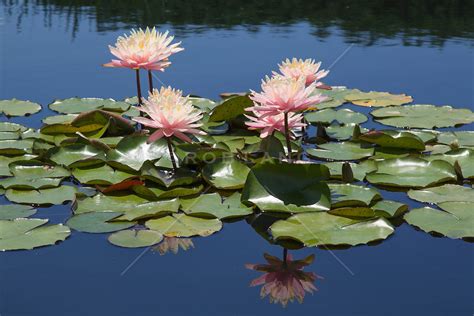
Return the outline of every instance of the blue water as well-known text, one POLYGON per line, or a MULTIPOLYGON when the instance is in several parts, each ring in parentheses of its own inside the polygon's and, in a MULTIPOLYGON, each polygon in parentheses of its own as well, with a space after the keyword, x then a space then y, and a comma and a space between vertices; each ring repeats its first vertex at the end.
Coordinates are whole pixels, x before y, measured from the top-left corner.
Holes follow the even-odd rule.
MULTIPOLYGON (((315 252, 317 260, 307 269, 325 278, 316 282, 319 292, 307 296, 303 304, 294 303, 285 308, 260 299, 258 288, 249 288, 249 282, 260 274, 244 268, 244 263, 262 263, 264 251, 279 256, 282 248, 268 244, 245 221, 226 225, 221 232, 206 238, 193 238, 195 249, 162 256, 153 251, 133 250, 111 246, 104 235, 74 233, 67 241, 53 247, 0 254, 0 315, 246 315, 471 315, 474 311, 474 255, 472 244, 464 241, 433 237, 403 223, 388 240, 377 245, 330 251, 317 249, 305 249, 292 252, 297 259, 315 252)), ((354 44, 338 25, 329 26, 330 37, 318 36, 318 27, 303 19, 277 25, 262 23, 255 32, 251 26, 213 27, 179 25, 187 32, 178 32, 186 50, 173 58, 173 65, 159 77, 163 83, 203 97, 216 98, 221 92, 257 89, 261 78, 275 69, 277 63, 287 57, 317 58, 327 67, 334 63, 326 83, 365 90, 387 91, 412 95, 416 103, 444 105, 474 109, 474 47, 472 37, 446 37, 441 46, 427 42, 408 46, 401 37, 383 38, 371 45, 354 44)), ((100 67, 111 58, 107 46, 127 30, 125 23, 109 29, 100 28, 92 11, 77 17, 77 29, 67 21, 64 13, 53 11, 45 18, 39 3, 19 20, 20 4, 8 7, 12 11, 0 18, 0 100, 13 97, 40 102, 44 107, 55 99, 76 96, 124 98, 134 94, 133 72, 100 67)), ((35 216, 49 218, 53 222, 63 222, 70 215, 70 205, 40 209, 35 216)), ((41 117, 53 114, 48 109, 39 114, 12 121, 39 128, 41 117)), ((418 206, 401 194, 384 192, 385 197, 391 197, 418 206)), ((159 28, 177 30, 176 23, 163 23, 159 28)))

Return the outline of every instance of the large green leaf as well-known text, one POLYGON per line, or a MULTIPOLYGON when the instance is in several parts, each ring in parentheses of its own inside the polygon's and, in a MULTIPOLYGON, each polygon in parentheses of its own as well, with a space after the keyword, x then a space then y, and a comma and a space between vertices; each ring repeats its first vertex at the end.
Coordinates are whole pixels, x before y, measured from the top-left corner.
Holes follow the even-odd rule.
POLYGON ((8 200, 16 203, 31 204, 61 204, 67 201, 71 201, 75 199, 76 190, 74 187, 70 186, 63 185, 63 186, 55 188, 42 189, 38 190, 24 190, 8 189, 5 194, 8 200))
POLYGON ((391 130, 386 130, 382 131, 375 131, 366 133, 359 136, 359 140, 375 144, 384 147, 396 148, 411 149, 422 151, 425 149, 425 145, 421 138, 409 132, 402 132, 391 130))
POLYGON ((73 229, 83 232, 90 233, 101 233, 112 232, 129 228, 135 225, 135 222, 123 221, 110 221, 115 219, 123 213, 118 212, 104 211, 102 212, 91 212, 79 214, 73 216, 68 220, 66 224, 73 229))
MULTIPOLYGON (((179 209, 180 205, 180 201, 176 198, 168 200, 155 201, 137 205, 133 208, 126 207, 127 209, 122 216, 118 217, 117 220, 126 220, 130 221, 153 217, 164 216, 173 213, 177 213, 179 209)), ((116 210, 125 209, 122 207, 117 207, 116 210)))
POLYGON ((390 159, 377 162, 377 171, 371 173, 366 176, 367 181, 373 184, 385 186, 402 187, 421 188, 434 185, 445 182, 454 181, 456 180, 456 174, 453 167, 449 163, 440 160, 428 161, 418 158, 407 157, 407 158, 390 159))
POLYGON ((36 113, 41 110, 41 105, 29 101, 25 101, 14 99, 9 100, 0 100, 0 112, 8 116, 23 116, 36 113))
POLYGON ((456 144, 462 147, 474 147, 474 131, 453 131, 449 132, 444 132, 439 134, 438 137, 438 142, 442 144, 448 144, 446 145, 456 144))
POLYGON ((58 100, 49 105, 50 109, 57 112, 67 114, 72 114, 85 112, 99 109, 112 111, 117 112, 122 112, 126 111, 130 108, 130 104, 125 102, 117 101, 112 99, 90 98, 68 98, 70 99, 58 100))
POLYGON ((246 204, 254 204, 263 211, 270 211, 296 213, 300 212, 329 210, 330 206, 330 192, 326 183, 321 181, 329 178, 329 170, 324 166, 320 164, 292 164, 281 162, 274 160, 269 160, 256 165, 251 170, 247 178, 242 194, 242 201, 246 204))
POLYGON ((24 139, 22 140, 0 140, 0 155, 22 155, 26 153, 32 153, 33 141, 35 140, 31 139, 24 139))
POLYGON ((71 125, 79 128, 85 126, 98 124, 103 126, 107 126, 107 136, 120 136, 130 134, 135 131, 133 126, 134 124, 129 120, 124 118, 118 114, 106 111, 100 110, 93 110, 95 111, 84 112, 75 118, 71 123, 71 125))
POLYGON ((422 202, 432 203, 451 202, 474 202, 474 189, 458 185, 450 184, 446 184, 441 186, 419 190, 412 190, 408 191, 408 196, 413 199, 422 202))
POLYGON ((169 188, 161 187, 154 187, 148 186, 138 185, 132 187, 132 190, 138 195, 149 200, 157 200, 173 198, 178 197, 188 196, 200 193, 204 187, 201 185, 173 187, 169 188))
POLYGON ((167 237, 175 237, 208 236, 218 231, 222 228, 222 222, 218 219, 206 219, 190 216, 183 214, 175 214, 171 216, 166 216, 161 218, 148 220, 145 224, 149 229, 156 231, 167 237))
POLYGON ((304 117, 308 122, 313 123, 320 123, 329 125, 334 122, 337 122, 341 124, 359 124, 367 121, 367 117, 363 114, 358 112, 355 112, 350 109, 344 109, 336 110, 330 108, 312 112, 306 113, 304 117))
POLYGON ((196 172, 188 169, 182 168, 177 169, 176 171, 172 171, 161 168, 156 167, 152 162, 146 161, 143 165, 141 169, 141 176, 145 179, 152 181, 167 188, 186 185, 190 185, 200 180, 199 174, 196 172))
POLYGON ((360 144, 352 142, 342 142, 340 143, 328 143, 319 145, 318 149, 310 148, 307 150, 307 154, 313 157, 324 159, 335 160, 341 161, 342 160, 356 160, 372 156, 374 152, 374 147, 362 147, 360 144))
POLYGON ((344 125, 331 125, 327 127, 325 127, 325 130, 327 134, 330 138, 342 141, 343 140, 348 140, 352 138, 354 134, 354 131, 356 128, 360 130, 360 132, 365 133, 369 131, 368 129, 364 128, 362 128, 356 124, 348 124, 344 125))
POLYGON ((391 107, 374 110, 371 114, 375 117, 377 121, 383 124, 393 126, 407 128, 436 128, 449 127, 464 124, 468 124, 474 122, 474 113, 468 109, 456 109, 449 106, 438 106, 423 104, 418 104, 414 105, 391 107))
POLYGON ((76 167, 92 165, 102 162, 105 158, 104 152, 102 150, 90 145, 76 144, 66 146, 62 147, 56 147, 48 151, 49 159, 57 164, 72 167, 76 167))
POLYGON ((35 214, 38 211, 32 207, 27 205, 9 204, 7 205, 0 205, 0 220, 10 220, 18 218, 25 218, 35 214))
POLYGON ((207 182, 213 186, 218 189, 227 189, 232 190, 243 188, 248 174, 250 170, 248 166, 234 158, 228 158, 226 159, 219 159, 214 162, 208 164, 203 168, 202 173, 204 178, 207 182))
POLYGON ((394 105, 400 105, 412 102, 413 101, 412 97, 404 94, 392 94, 385 92, 379 92, 371 91, 369 92, 358 92, 345 95, 345 100, 357 105, 361 106, 372 107, 382 107, 394 105))
POLYGON ((271 225, 270 231, 275 240, 293 239, 301 242, 306 246, 337 245, 349 245, 353 246, 361 244, 365 244, 372 241, 384 239, 393 233, 394 229, 389 222, 382 218, 369 220, 358 220, 329 214, 324 212, 297 214, 285 220, 278 221, 271 225))
POLYGON ((387 218, 393 218, 401 216, 403 214, 408 211, 408 206, 405 204, 399 202, 388 200, 381 200, 383 201, 378 201, 375 205, 371 206, 375 213, 375 215, 387 218))
POLYGON ((454 239, 463 238, 470 238, 474 237, 474 202, 443 202, 438 205, 443 211, 438 210, 428 207, 413 209, 403 217, 408 223, 421 229, 426 232, 435 232, 454 239))
POLYGON ((332 202, 331 207, 336 208, 350 206, 367 206, 371 205, 374 201, 382 199, 379 193, 376 189, 363 186, 348 184, 341 184, 331 183, 328 184, 331 191, 331 198, 332 202))
POLYGON ((357 89, 348 89, 345 87, 332 87, 332 90, 321 89, 317 89, 315 93, 321 94, 329 98, 329 99, 317 105, 317 109, 323 109, 328 108, 337 107, 347 102, 345 98, 346 95, 361 92, 357 89))
POLYGON ((20 218, 13 220, 0 220, 0 251, 11 250, 29 250, 35 248, 54 244, 59 241, 64 241, 70 234, 70 229, 62 224, 42 226, 49 221, 46 219, 33 219, 20 218))
POLYGON ((253 105, 253 101, 247 96, 236 96, 229 98, 225 100, 214 108, 210 117, 209 116, 209 121, 212 122, 226 121, 234 118, 245 113, 245 108, 251 107, 253 105))
POLYGON ((95 185, 109 185, 119 183, 127 179, 132 177, 136 177, 136 175, 117 170, 115 170, 111 167, 107 165, 94 165, 96 166, 91 166, 73 169, 72 173, 75 178, 82 184, 95 185))
POLYGON ((213 217, 221 219, 233 218, 246 216, 253 213, 252 209, 246 206, 241 203, 241 195, 237 192, 236 192, 223 200, 221 196, 217 193, 205 194, 199 196, 195 198, 187 199, 181 199, 182 210, 187 214, 202 217, 213 217))
POLYGON ((163 235, 156 231, 150 230, 132 230, 125 230, 116 232, 112 234, 108 237, 109 242, 116 246, 128 248, 133 248, 146 247, 151 246, 160 242, 163 240, 163 235))
POLYGON ((474 149, 460 148, 462 149, 457 149, 449 151, 443 154, 437 154, 425 156, 423 158, 430 161, 433 160, 443 160, 448 162, 455 167, 456 161, 459 166, 463 177, 471 179, 474 178, 474 149))
POLYGON ((29 190, 44 189, 58 187, 62 181, 62 178, 30 178, 21 176, 19 177, 11 177, 0 179, 0 187, 7 189, 29 190))
POLYGON ((23 132, 27 130, 28 128, 20 124, 12 122, 0 122, 0 132, 16 132, 18 131, 23 132))
POLYGON ((32 179, 51 178, 64 178, 70 176, 70 171, 64 167, 45 164, 40 161, 36 160, 25 160, 23 161, 19 161, 13 162, 9 165, 12 176, 13 175, 16 177, 20 177, 32 179))
POLYGON ((33 155, 24 155, 8 157, 0 155, 0 176, 10 176, 11 174, 9 164, 16 161, 28 160, 37 158, 37 156, 33 155))
MULTIPOLYGON (((348 163, 351 168, 355 180, 363 181, 367 173, 377 170, 375 161, 369 160, 365 160, 359 163, 351 163, 353 162, 348 163)), ((341 180, 342 178, 342 170, 344 162, 329 162, 323 164, 328 167, 331 175, 331 178, 341 180)))

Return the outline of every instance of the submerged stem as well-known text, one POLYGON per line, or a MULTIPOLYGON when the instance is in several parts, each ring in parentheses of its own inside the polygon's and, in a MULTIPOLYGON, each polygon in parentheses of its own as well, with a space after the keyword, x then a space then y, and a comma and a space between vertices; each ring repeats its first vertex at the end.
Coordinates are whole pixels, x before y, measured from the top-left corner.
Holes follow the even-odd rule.
POLYGON ((152 93, 153 91, 153 81, 152 74, 151 70, 148 70, 148 78, 149 88, 149 92, 152 93))
POLYGON ((287 149, 288 151, 287 156, 290 163, 292 160, 291 156, 292 152, 291 145, 290 137, 290 133, 288 121, 288 113, 284 113, 284 118, 285 134, 287 149))
POLYGON ((137 92, 138 104, 141 105, 142 105, 142 98, 141 91, 140 76, 139 69, 136 69, 136 78, 137 92))
POLYGON ((285 267, 287 266, 287 262, 288 252, 287 248, 283 248, 283 262, 285 267))
POLYGON ((172 145, 170 137, 166 137, 169 152, 171 161, 172 162, 173 170, 176 171, 177 169, 177 165, 175 159, 172 145))

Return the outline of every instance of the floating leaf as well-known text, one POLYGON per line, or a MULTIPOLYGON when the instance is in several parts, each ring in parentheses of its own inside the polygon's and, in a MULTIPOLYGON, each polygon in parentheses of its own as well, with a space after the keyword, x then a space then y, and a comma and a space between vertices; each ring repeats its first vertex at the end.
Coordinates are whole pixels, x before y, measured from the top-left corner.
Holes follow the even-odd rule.
POLYGON ((165 188, 145 186, 136 186, 132 187, 133 191, 137 194, 149 200, 157 200, 173 198, 177 197, 188 196, 200 193, 203 189, 203 185, 198 185, 194 186, 165 188))
POLYGON ((33 114, 39 112, 41 109, 41 105, 29 101, 25 101, 14 99, 9 100, 0 100, 0 112, 8 116, 23 116, 33 114))
POLYGON ((0 220, 0 250, 29 250, 35 248, 54 244, 59 241, 64 241, 70 234, 70 229, 62 224, 42 226, 49 221, 46 219, 35 219, 19 218, 14 220, 0 220))
POLYGON ((328 185, 331 191, 331 198, 332 202, 331 207, 336 208, 350 206, 369 206, 373 201, 380 200, 381 196, 376 189, 363 186, 348 184, 342 184, 330 183, 328 185))
POLYGON ((107 110, 117 112, 122 112, 126 111, 130 108, 130 104, 125 102, 116 101, 112 99, 90 98, 68 98, 70 99, 58 100, 49 105, 50 109, 57 112, 67 114, 72 114, 86 112, 94 110, 107 110))
POLYGON ((405 204, 394 201, 388 200, 381 200, 383 201, 379 201, 374 205, 372 207, 375 213, 375 215, 387 218, 393 218, 398 217, 400 216, 408 211, 408 206, 405 204))
POLYGON ((343 126, 335 125, 331 125, 325 128, 325 130, 328 136, 333 139, 342 140, 348 140, 352 138, 354 134, 354 130, 355 128, 359 128, 360 132, 364 133, 369 131, 369 130, 365 128, 361 128, 356 124, 349 124, 347 125, 341 125, 343 126))
POLYGON ((440 133, 438 136, 438 142, 442 144, 448 144, 446 145, 456 144, 462 147, 474 147, 474 131, 458 131, 454 132, 448 132, 440 133))
POLYGON ((428 161, 418 158, 407 157, 407 158, 390 159, 377 162, 377 171, 371 173, 366 176, 367 181, 373 184, 385 186, 421 188, 455 180, 456 180, 456 174, 453 167, 449 163, 440 160, 428 161))
POLYGON ((474 237, 474 202, 443 202, 438 205, 443 211, 438 210, 428 207, 413 209, 403 217, 409 224, 418 227, 428 233, 433 232, 438 233, 453 239, 464 238, 470 238, 474 237))
POLYGON ((26 139, 22 140, 0 140, 0 155, 22 155, 26 153, 32 153, 33 141, 33 139, 26 139))
POLYGON ((67 201, 71 201, 75 199, 76 191, 74 187, 65 185, 60 187, 36 190, 24 190, 8 189, 5 194, 5 195, 11 202, 27 204, 52 204, 56 205, 61 204, 67 201))
POLYGON ((325 212, 315 212, 295 215, 285 220, 281 220, 271 225, 270 231, 275 240, 293 239, 301 242, 306 246, 337 245, 349 245, 353 246, 366 243, 377 240, 385 239, 394 232, 394 228, 384 219, 360 220, 332 215, 325 212))
POLYGON ((18 131, 23 132, 27 130, 28 128, 22 125, 16 123, 10 122, 0 122, 0 132, 16 132, 18 131))
MULTIPOLYGON (((376 170, 376 163, 371 160, 366 160, 359 163, 354 163, 350 162, 349 164, 353 173, 354 179, 360 181, 364 180, 365 176, 369 173, 376 170)), ((331 178, 335 179, 342 180, 342 167, 345 162, 329 162, 323 164, 328 167, 330 171, 331 178)))
POLYGON ((136 177, 136 175, 116 170, 111 167, 107 165, 103 165, 99 166, 91 166, 73 169, 72 174, 77 180, 83 184, 94 185, 109 185, 119 183, 123 181, 132 177, 136 177))
POLYGON ((113 233, 108 237, 108 241, 114 245, 121 247, 130 248, 135 248, 146 247, 151 246, 160 242, 163 240, 163 235, 156 231, 150 230, 132 230, 125 230, 113 233))
POLYGON ((330 206, 330 192, 327 184, 321 181, 329 178, 329 170, 324 166, 320 164, 292 164, 271 160, 258 164, 252 168, 247 178, 242 194, 242 202, 245 204, 254 204, 263 211, 270 211, 296 213, 300 212, 329 210, 330 206))
POLYGON ((0 187, 7 189, 30 190, 42 189, 58 187, 62 181, 62 178, 34 178, 32 179, 27 177, 23 177, 11 177, 0 179, 0 187))
POLYGON ((251 107, 253 105, 253 101, 247 96, 237 96, 231 97, 225 100, 214 108, 210 117, 209 116, 209 121, 212 122, 226 121, 234 118, 245 113, 245 108, 251 107))
POLYGON ((20 138, 21 137, 21 133, 20 131, 17 131, 13 132, 0 132, 0 140, 16 140, 20 138))
POLYGON ((308 122, 313 123, 320 123, 329 125, 334 122, 337 122, 341 124, 359 124, 367 121, 367 117, 363 113, 355 112, 350 109, 344 109, 336 110, 330 108, 306 113, 304 117, 308 122))
POLYGON ((248 166, 241 162, 233 158, 229 159, 219 159, 205 166, 202 171, 203 176, 206 181, 213 186, 218 189, 226 189, 230 190, 241 189, 244 185, 248 174, 250 170, 248 166))
POLYGON ((438 154, 422 157, 428 161, 435 160, 443 160, 449 162, 453 167, 457 163, 459 166, 463 177, 471 179, 474 178, 474 149, 469 149, 463 148, 461 149, 457 149, 449 151, 443 154, 438 154))
POLYGON ((441 186, 419 190, 412 190, 408 191, 408 196, 413 199, 422 202, 432 203, 453 202, 474 202, 474 189, 458 185, 450 184, 446 184, 441 186))
POLYGON ((135 222, 123 221, 110 221, 120 216, 122 213, 119 212, 103 211, 101 212, 91 212, 80 214, 75 215, 70 218, 66 223, 69 227, 78 231, 89 233, 103 233, 112 232, 129 228, 135 225, 135 222))
POLYGON ((318 109, 323 109, 328 108, 337 107, 347 102, 345 99, 345 95, 361 92, 357 89, 348 89, 345 87, 332 87, 332 90, 321 89, 317 89, 315 93, 321 94, 329 98, 328 100, 320 103, 317 106, 318 109))
POLYGON ((197 97, 189 97, 189 101, 196 107, 202 110, 202 111, 209 112, 217 106, 217 103, 209 99, 197 97))
POLYGON ((56 147, 49 151, 48 150, 49 159, 57 164, 67 166, 72 168, 75 167, 80 167, 92 165, 102 162, 105 158, 104 152, 96 147, 89 145, 75 144, 61 147, 56 147))
POLYGON ((358 92, 345 95, 345 100, 357 105, 361 106, 372 107, 382 107, 394 105, 400 105, 412 102, 413 101, 412 97, 404 94, 392 94, 385 92, 378 92, 373 91, 369 92, 358 92))
POLYGON ((184 168, 180 168, 175 171, 158 168, 152 163, 148 161, 146 161, 141 169, 141 176, 145 179, 149 180, 164 186, 168 188, 173 187, 193 184, 199 180, 199 174, 193 171, 184 168))
POLYGON ((148 220, 145 224, 149 229, 156 231, 167 237, 182 237, 201 236, 206 237, 218 231, 222 228, 222 222, 218 219, 206 219, 194 217, 183 214, 175 214, 171 216, 166 216, 161 218, 148 220))
POLYGON ((377 121, 383 124, 393 126, 405 128, 425 128, 429 129, 455 126, 463 124, 468 124, 474 122, 474 113, 468 109, 456 109, 449 106, 438 106, 423 104, 417 104, 415 105, 391 107, 374 110, 371 114, 375 117, 377 121))
POLYGON ((36 160, 26 160, 13 162, 9 165, 12 176, 32 179, 51 178, 62 178, 70 176, 70 171, 60 166, 56 166, 45 164, 40 161, 36 160))
MULTIPOLYGON (((171 213, 177 213, 179 209, 180 205, 179 199, 175 198, 175 199, 150 202, 142 204, 139 204, 132 208, 127 207, 127 211, 121 216, 116 219, 118 220, 126 220, 130 221, 159 216, 167 215, 171 213)), ((116 210, 125 209, 122 207, 117 207, 116 210)))
POLYGON ((253 213, 252 209, 240 203, 241 195, 237 192, 231 195, 232 196, 225 198, 223 202, 221 197, 218 193, 204 194, 192 199, 181 199, 182 208, 185 214, 203 217, 213 217, 223 219, 233 218, 246 216, 253 213))
POLYGON ((10 157, 0 156, 0 176, 9 176, 13 175, 11 174, 9 164, 14 162, 17 161, 33 159, 37 158, 37 156, 33 155, 21 155, 19 156, 14 156, 10 157))
POLYGON ((340 143, 328 143, 319 145, 319 149, 310 148, 307 150, 307 154, 313 157, 324 159, 337 160, 356 160, 372 156, 374 153, 374 147, 361 147, 361 145, 357 143, 351 142, 342 142, 340 143))
POLYGON ((375 144, 384 147, 396 148, 411 149, 419 151, 425 150, 425 145, 422 139, 415 135, 409 132, 402 132, 390 130, 385 130, 383 131, 373 131, 363 134, 359 136, 359 140, 375 144))
POLYGON ((12 220, 18 218, 25 218, 35 214, 38 211, 31 206, 14 204, 9 204, 7 205, 0 205, 0 220, 12 220))
POLYGON ((79 115, 77 114, 64 114, 60 115, 55 115, 46 117, 42 119, 42 122, 47 125, 62 124, 69 124, 79 115))

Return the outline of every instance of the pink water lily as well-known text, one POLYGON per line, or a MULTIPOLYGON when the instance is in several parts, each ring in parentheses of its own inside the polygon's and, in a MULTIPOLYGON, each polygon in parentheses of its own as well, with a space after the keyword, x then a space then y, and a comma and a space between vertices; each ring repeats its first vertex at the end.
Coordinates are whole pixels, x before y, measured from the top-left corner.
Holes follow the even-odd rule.
POLYGON ((173 54, 184 50, 179 46, 182 42, 171 44, 174 38, 173 36, 168 36, 169 32, 160 33, 154 28, 144 30, 140 29, 131 31, 130 35, 119 36, 114 46, 109 46, 110 52, 119 59, 114 59, 109 63, 105 64, 106 67, 118 67, 136 69, 157 70, 162 71, 171 64, 169 57, 173 54))
POLYGON ((315 59, 305 59, 307 60, 293 58, 290 60, 288 58, 279 65, 279 69, 282 75, 286 77, 296 78, 294 79, 304 78, 306 86, 316 82, 316 86, 321 85, 320 80, 328 75, 329 71, 327 70, 320 70, 321 62, 316 63, 315 59))
POLYGON ((155 89, 149 95, 148 99, 143 98, 143 105, 137 108, 142 112, 147 114, 150 118, 142 117, 135 117, 133 120, 146 126, 156 129, 151 135, 147 141, 152 142, 164 137, 168 138, 175 136, 184 141, 191 142, 191 139, 185 134, 206 134, 198 128, 203 125, 198 122, 203 116, 202 112, 193 106, 188 97, 182 95, 182 91, 174 89, 170 87, 163 87, 159 90, 155 89))
POLYGON ((311 255, 301 260, 292 260, 291 254, 287 256, 286 262, 268 254, 263 254, 268 264, 247 264, 246 268, 265 273, 251 282, 249 286, 255 286, 262 285, 260 294, 262 298, 269 296, 271 303, 280 303, 285 307, 289 302, 293 302, 295 298, 299 303, 303 302, 306 292, 312 293, 318 289, 313 284, 319 276, 312 272, 307 272, 303 271, 304 267, 312 263, 315 255, 311 255))
MULTIPOLYGON (((260 130, 260 137, 265 138, 270 135, 272 135, 276 130, 284 134, 285 134, 285 113, 280 113, 273 115, 265 115, 265 113, 257 112, 253 112, 254 116, 249 115, 245 115, 250 121, 244 122, 249 128, 251 130, 260 130)), ((307 125, 303 121, 303 117, 301 114, 290 113, 288 116, 288 127, 290 131, 295 128, 301 127, 305 127, 307 125)))

